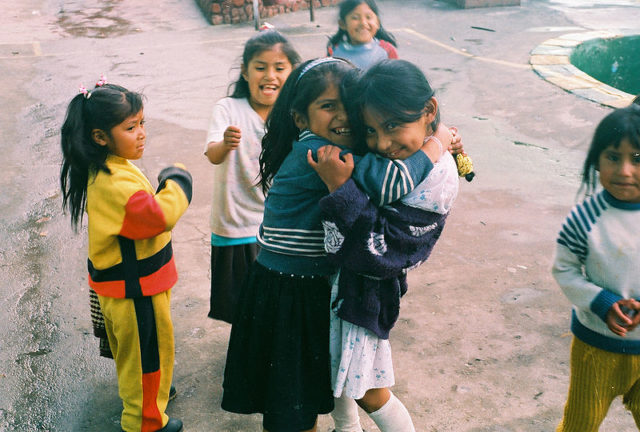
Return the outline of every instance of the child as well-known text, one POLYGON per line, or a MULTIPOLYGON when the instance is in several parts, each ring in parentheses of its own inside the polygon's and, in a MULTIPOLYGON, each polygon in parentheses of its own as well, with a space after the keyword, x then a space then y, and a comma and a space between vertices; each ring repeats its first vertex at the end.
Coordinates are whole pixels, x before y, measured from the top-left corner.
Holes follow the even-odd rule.
MULTIPOLYGON (((332 193, 319 201, 324 216, 325 244, 330 260, 341 267, 332 289, 331 342, 332 385, 337 408, 332 412, 337 432, 361 432, 355 399, 374 421, 382 432, 411 432, 415 431, 410 415, 402 403, 388 390, 395 382, 388 334, 398 318, 400 297, 407 291, 406 272, 426 260, 442 231, 446 218, 458 192, 458 175, 453 156, 440 146, 442 155, 427 178, 398 202, 377 211, 365 195, 348 176, 349 163, 333 156, 320 157, 331 150, 319 149, 319 163, 310 162, 326 183, 332 193)), ((431 87, 420 69, 405 60, 385 60, 371 67, 348 96, 354 103, 356 112, 352 117, 352 127, 363 136, 370 151, 404 160, 417 151, 425 141, 436 139, 433 134, 437 128, 444 128, 439 122, 438 104, 431 87)))
POLYGON ((174 358, 173 328, 170 313, 170 290, 178 279, 171 244, 171 230, 187 208, 191 199, 192 181, 189 172, 177 166, 166 168, 158 175, 159 186, 156 191, 138 168, 129 161, 142 158, 146 137, 141 95, 101 80, 91 92, 84 88, 69 104, 61 133, 63 160, 61 175, 63 207, 70 211, 72 225, 77 229, 86 209, 88 217, 89 260, 89 285, 98 295, 110 346, 116 365, 119 393, 123 403, 121 426, 124 431, 152 431, 173 432, 183 430, 180 419, 170 419, 165 413, 172 378, 174 358))
MULTIPOLYGON (((352 67, 347 61, 331 58, 323 58, 304 63, 294 70, 288 79, 267 121, 267 130, 260 159, 260 184, 268 190, 263 221, 258 238, 261 248, 242 290, 235 320, 232 327, 225 369, 222 409, 239 413, 263 412, 263 428, 271 432, 315 431, 317 414, 330 412, 334 407, 331 393, 328 344, 330 287, 327 278, 336 269, 327 261, 318 200, 327 194, 327 187, 306 162, 307 154, 331 142, 343 147, 351 146, 351 134, 338 89, 341 80, 352 67)), ((369 154, 357 161, 354 178, 376 202, 387 203, 395 200, 425 178, 439 154, 438 146, 430 142, 423 146, 421 151, 404 161, 391 161, 369 154)))
POLYGON ((384 29, 379 18, 378 8, 374 0, 344 0, 340 5, 338 22, 339 30, 331 37, 327 46, 327 55, 347 59, 363 70, 367 68, 381 60, 389 58, 393 59, 398 58, 395 37, 384 29))
POLYGON ((211 233, 211 291, 209 317, 232 323, 239 291, 245 276, 258 251, 256 236, 262 217, 264 202, 264 195, 261 189, 255 185, 259 172, 258 160, 261 149, 261 141, 264 134, 264 122, 293 67, 299 62, 299 56, 288 41, 277 31, 272 30, 259 33, 246 42, 242 58, 241 72, 231 95, 218 101, 214 107, 205 147, 205 154, 214 167, 213 195, 210 220, 211 233))
POLYGON ((571 329, 574 335, 571 350, 569 391, 563 418, 556 431, 597 432, 615 396, 623 395, 623 402, 633 415, 636 424, 640 429, 640 331, 636 328, 640 320, 640 283, 639 251, 640 243, 637 228, 640 223, 640 106, 633 104, 628 107, 611 112, 598 124, 584 164, 582 182, 586 198, 571 211, 559 233, 552 273, 558 284, 573 305, 571 329), (603 190, 596 190, 598 180, 603 190))

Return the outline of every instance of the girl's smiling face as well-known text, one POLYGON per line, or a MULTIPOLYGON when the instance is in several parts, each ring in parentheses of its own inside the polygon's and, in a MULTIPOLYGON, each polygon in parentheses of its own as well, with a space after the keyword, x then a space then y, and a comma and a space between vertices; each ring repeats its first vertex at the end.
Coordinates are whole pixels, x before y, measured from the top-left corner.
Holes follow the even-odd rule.
POLYGON ((344 20, 339 20, 339 26, 342 30, 346 31, 352 44, 357 45, 365 44, 371 42, 380 28, 380 23, 378 17, 366 3, 362 3, 347 14, 344 20))
POLYGON ((629 140, 625 138, 622 140, 617 148, 611 145, 603 150, 599 157, 598 163, 598 167, 600 182, 605 189, 618 200, 633 203, 640 203, 640 150, 632 146, 629 140))
POLYGON ((412 122, 400 122, 395 119, 367 108, 363 108, 363 119, 366 130, 366 141, 368 149, 388 159, 405 159, 412 155, 422 147, 425 139, 432 133, 431 124, 434 120, 437 109, 437 103, 433 97, 419 119, 412 122))
POLYGON ((306 116, 296 112, 293 115, 296 126, 301 130, 308 129, 315 134, 324 138, 337 145, 348 147, 352 147, 352 141, 351 132, 345 109, 342 103, 338 87, 332 82, 321 95, 309 104, 306 116))
POLYGON ((292 66, 287 56, 281 49, 280 44, 272 46, 272 49, 263 51, 253 57, 248 64, 242 66, 242 75, 248 84, 250 95, 249 101, 254 110, 260 114, 264 113, 266 115, 275 102, 279 93, 287 78, 292 70, 292 66))
POLYGON ((97 144, 107 146, 111 154, 131 160, 136 160, 141 158, 143 154, 146 140, 145 123, 143 109, 127 118, 122 122, 115 126, 109 131, 109 136, 100 130, 96 129, 92 130, 92 135, 97 144))

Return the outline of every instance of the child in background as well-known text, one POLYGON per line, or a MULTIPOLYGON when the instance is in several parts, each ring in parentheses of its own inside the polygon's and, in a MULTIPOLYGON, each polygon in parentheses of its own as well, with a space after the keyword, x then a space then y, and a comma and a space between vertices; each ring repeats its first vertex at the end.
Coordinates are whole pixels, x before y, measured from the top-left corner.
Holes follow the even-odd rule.
POLYGON ((637 229, 640 223, 640 106, 633 104, 628 107, 616 110, 607 115, 597 127, 583 167, 582 188, 585 192, 585 200, 573 208, 559 233, 552 273, 564 293, 573 305, 571 329, 574 335, 571 350, 569 391, 563 418, 556 431, 596 432, 604 419, 611 403, 618 396, 623 396, 623 402, 633 415, 636 424, 640 429, 640 332, 637 328, 640 318, 640 265, 640 238, 637 229), (604 190, 596 191, 598 181, 604 190))
POLYGON ((301 58, 287 40, 275 30, 259 32, 246 42, 242 58, 241 72, 231 95, 220 100, 214 106, 205 147, 205 154, 214 167, 213 193, 210 219, 211 237, 211 291, 209 317, 232 323, 239 291, 250 266, 257 254, 256 235, 261 222, 264 204, 264 195, 261 189, 255 185, 259 172, 259 159, 262 138, 265 132, 264 122, 289 74, 301 58))
POLYGON ((119 393, 123 403, 121 426, 124 431, 151 431, 174 432, 182 430, 182 421, 170 418, 165 413, 172 379, 174 359, 173 327, 170 312, 170 290, 178 278, 171 247, 171 231, 191 201, 192 182, 190 174, 176 165, 162 170, 158 177, 159 185, 156 191, 139 169, 129 161, 142 158, 146 137, 141 95, 101 80, 91 92, 84 88, 69 104, 61 133, 63 160, 61 175, 63 207, 70 211, 72 224, 76 230, 86 209, 88 217, 89 260, 89 285, 98 295, 109 343, 116 365, 119 393))
POLYGON ((359 68, 363 70, 380 61, 387 58, 394 59, 398 58, 395 39, 392 34, 386 31, 383 27, 380 20, 377 6, 374 0, 345 0, 340 3, 338 24, 340 29, 331 37, 327 46, 327 55, 347 59, 359 68))
MULTIPOLYGON (((294 70, 288 79, 268 119, 260 161, 261 185, 268 190, 263 221, 258 237, 261 249, 241 292, 236 318, 232 327, 225 369, 222 409, 239 413, 263 413, 263 428, 271 432, 315 431, 318 414, 330 412, 333 408, 328 347, 330 286, 327 279, 336 269, 327 261, 318 201, 328 193, 327 188, 306 161, 307 154, 331 142, 345 148, 351 147, 351 134, 339 91, 341 80, 352 67, 346 60, 323 58, 304 63, 294 70)), ((418 152, 404 161, 390 161, 371 154, 366 155, 357 161, 353 177, 377 203, 388 203, 399 198, 424 179, 439 156, 438 146, 430 141, 418 152)))
MULTIPOLYGON (((407 290, 406 272, 427 259, 442 231, 446 218, 458 193, 458 172, 452 156, 440 143, 441 156, 426 179, 399 201, 378 210, 349 177, 350 160, 336 157, 337 153, 323 148, 318 151, 319 163, 309 161, 326 183, 332 193, 319 202, 324 215, 325 243, 330 260, 341 267, 332 288, 331 346, 332 385, 336 406, 332 414, 337 432, 362 432, 355 400, 368 414, 382 432, 414 432, 415 428, 406 407, 389 391, 395 380, 388 334, 399 316, 400 298, 407 290)), ((432 135, 439 128, 446 130, 439 120, 438 104, 433 90, 420 69, 408 62, 399 60, 385 60, 371 67, 346 96, 355 105, 350 113, 357 143, 365 142, 369 150, 391 158, 405 159, 417 151, 428 140, 440 141, 432 135)))

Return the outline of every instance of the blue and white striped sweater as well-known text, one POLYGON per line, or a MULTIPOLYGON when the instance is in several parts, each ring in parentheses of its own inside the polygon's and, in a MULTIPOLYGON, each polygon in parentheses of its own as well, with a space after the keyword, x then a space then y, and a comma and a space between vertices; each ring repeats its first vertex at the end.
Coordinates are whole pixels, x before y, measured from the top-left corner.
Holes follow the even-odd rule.
POLYGON ((640 354, 640 329, 636 328, 624 337, 617 336, 609 330, 606 324, 606 316, 613 303, 624 298, 640 298, 640 237, 637 230, 640 225, 640 204, 623 202, 616 199, 606 191, 603 191, 575 206, 565 221, 558 237, 555 257, 552 273, 562 290, 573 305, 572 330, 575 336, 587 343, 607 351, 634 354, 640 354))
POLYGON ((558 243, 564 245, 579 258, 581 263, 584 263, 585 258, 588 251, 587 243, 588 233, 591 229, 591 226, 596 223, 604 210, 608 207, 601 193, 588 198, 580 205, 575 206, 566 220, 559 234, 558 243))
MULTIPOLYGON (((320 199, 328 194, 328 188, 307 162, 307 153, 310 148, 314 155, 319 148, 331 142, 305 130, 293 144, 291 151, 284 161, 275 177, 266 198, 263 222, 258 235, 258 241, 262 249, 258 256, 258 261, 267 268, 289 274, 304 275, 330 275, 336 270, 327 260, 324 248, 324 236, 318 203, 320 199)), ((361 157, 354 156, 355 166, 352 178, 377 205, 387 204, 397 200, 408 193, 428 175, 433 165, 429 159, 421 150, 403 161, 385 159, 373 154, 367 154, 361 157)))

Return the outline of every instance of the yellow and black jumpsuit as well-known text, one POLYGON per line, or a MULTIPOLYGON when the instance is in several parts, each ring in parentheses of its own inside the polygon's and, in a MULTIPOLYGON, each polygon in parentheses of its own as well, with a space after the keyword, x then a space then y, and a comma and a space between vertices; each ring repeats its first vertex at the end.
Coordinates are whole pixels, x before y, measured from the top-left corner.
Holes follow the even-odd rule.
POLYGON ((111 173, 100 171, 88 181, 87 202, 89 249, 88 265, 90 285, 98 295, 105 322, 109 342, 116 364, 119 394, 123 402, 121 426, 124 431, 157 431, 167 425, 168 417, 165 413, 173 373, 174 353, 173 327, 170 312, 170 291, 178 278, 171 245, 171 231, 190 203, 193 180, 187 171, 177 166, 166 168, 159 175, 159 186, 156 192, 143 173, 127 159, 110 154, 105 162, 111 173))

